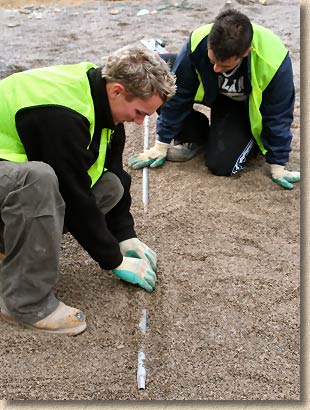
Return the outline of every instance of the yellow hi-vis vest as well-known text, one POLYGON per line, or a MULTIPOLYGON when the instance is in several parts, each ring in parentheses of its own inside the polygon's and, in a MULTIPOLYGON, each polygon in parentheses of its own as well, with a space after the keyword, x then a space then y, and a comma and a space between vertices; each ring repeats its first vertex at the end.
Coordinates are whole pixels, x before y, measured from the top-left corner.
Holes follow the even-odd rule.
MULTIPOLYGON (((260 108, 262 100, 262 94, 276 73, 282 63, 288 52, 280 38, 268 29, 253 23, 253 30, 252 49, 250 55, 251 83, 252 91, 249 97, 249 115, 252 133, 263 154, 267 152, 263 145, 260 137, 262 130, 262 116, 260 112, 260 108)), ((213 24, 208 24, 194 30, 191 36, 191 52, 194 52, 199 43, 209 34, 213 24)), ((195 102, 202 102, 204 98, 204 89, 201 79, 202 73, 197 72, 200 83, 195 98, 195 102)))
MULTIPOLYGON (((16 162, 24 162, 28 160, 24 147, 19 137, 15 124, 15 117, 18 111, 26 108, 44 106, 63 106, 71 109, 79 113, 89 121, 90 127, 90 139, 88 147, 89 148, 94 134, 95 118, 94 107, 89 83, 87 75, 87 71, 92 68, 98 68, 93 63, 83 62, 83 63, 68 65, 61 65, 50 67, 34 69, 14 74, 0 81, 0 154, 0 158, 16 162)), ((103 172, 107 146, 110 140, 113 131, 106 128, 102 130, 98 157, 88 171, 93 186, 103 172)))

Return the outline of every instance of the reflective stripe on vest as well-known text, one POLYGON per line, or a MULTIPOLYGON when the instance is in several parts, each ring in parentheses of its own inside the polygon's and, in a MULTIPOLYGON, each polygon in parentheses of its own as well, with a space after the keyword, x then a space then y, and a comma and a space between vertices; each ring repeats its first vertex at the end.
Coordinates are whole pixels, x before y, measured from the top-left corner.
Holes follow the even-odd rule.
MULTIPOLYGON (((252 133, 263 154, 267 152, 263 145, 260 137, 262 130, 262 117, 260 111, 260 107, 262 100, 262 94, 272 79, 282 63, 288 52, 279 37, 269 30, 256 24, 252 24, 253 28, 253 37, 251 45, 252 49, 250 55, 251 67, 251 82, 252 90, 249 99, 249 115, 252 133)), ((209 33, 213 24, 209 24, 199 28, 192 33, 191 38, 191 52, 194 52, 198 45, 209 33)), ((197 72, 200 83, 195 98, 195 102, 203 102, 204 96, 204 89, 201 79, 201 75, 197 72)))
MULTIPOLYGON (((6 98, 0 98, 0 158, 6 159, 10 161, 20 162, 24 162, 28 160, 24 147, 17 132, 15 124, 15 117, 18 111, 23 109, 44 106, 56 106, 65 107, 77 112, 87 119, 90 125, 90 141, 88 147, 89 148, 94 132, 94 109, 89 82, 87 75, 87 70, 98 67, 92 63, 84 62, 78 64, 64 65, 35 69, 14 74, 0 81, 0 95, 4 95, 6 98)), ((103 172, 107 146, 109 142, 112 131, 109 129, 102 129, 99 153, 96 162, 89 168, 88 173, 92 181, 92 187, 99 178, 103 172)))
POLYGON ((100 177, 102 173, 107 168, 104 168, 104 164, 105 160, 107 147, 110 141, 112 135, 114 131, 106 128, 102 130, 100 142, 99 152, 98 157, 96 161, 91 167, 88 171, 89 176, 91 177, 92 183, 91 187, 95 184, 100 177))

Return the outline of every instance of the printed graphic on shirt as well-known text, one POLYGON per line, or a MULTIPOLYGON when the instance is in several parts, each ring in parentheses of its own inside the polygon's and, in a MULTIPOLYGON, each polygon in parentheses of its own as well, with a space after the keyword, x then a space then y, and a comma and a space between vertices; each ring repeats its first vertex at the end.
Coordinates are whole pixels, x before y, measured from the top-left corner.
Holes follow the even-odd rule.
POLYGON ((218 73, 218 80, 219 92, 224 95, 230 98, 238 101, 242 101, 247 98, 244 92, 244 74, 242 62, 240 62, 238 66, 237 66, 232 70, 228 72, 224 73, 218 73))

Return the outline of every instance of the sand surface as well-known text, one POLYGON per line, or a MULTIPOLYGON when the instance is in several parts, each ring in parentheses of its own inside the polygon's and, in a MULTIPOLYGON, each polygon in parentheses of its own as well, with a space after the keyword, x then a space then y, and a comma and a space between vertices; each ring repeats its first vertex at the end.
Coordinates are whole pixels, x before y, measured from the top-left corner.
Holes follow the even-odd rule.
MULTIPOLYGON (((64 235, 59 279, 56 289, 57 296, 66 303, 84 309, 89 326, 85 333, 75 338, 45 336, 0 321, 0 398, 10 400, 242 400, 296 400, 300 399, 299 338, 299 238, 299 185, 291 192, 272 184, 263 158, 253 162, 241 176, 229 179, 210 175, 201 156, 187 163, 166 163, 163 168, 149 172, 149 204, 146 212, 142 203, 142 171, 132 171, 133 212, 139 237, 156 251, 159 259, 157 290, 151 294, 120 281, 109 272, 101 270, 69 234, 64 235), (137 356, 140 349, 146 354, 147 386, 145 390, 138 390, 136 380, 137 356), (147 333, 143 334, 139 326, 144 308, 147 314, 147 333)), ((212 20, 225 5, 225 1, 112 1, 83 2, 78 0, 41 1, 0 1, 0 20, 2 47, 0 58, 0 78, 12 72, 39 66, 86 61, 101 64, 101 57, 121 46, 137 42, 143 38, 158 37, 165 40, 170 51, 177 52, 192 29, 212 20), (136 16, 141 9, 148 9, 149 14, 136 16)), ((296 99, 292 151, 288 168, 299 170, 300 128, 300 73, 299 2, 270 0, 265 5, 258 1, 233 0, 229 3, 257 22, 270 28, 280 35, 291 53, 295 75, 296 99)), ((143 149, 144 128, 131 124, 126 126, 128 139, 124 160, 143 149)), ((150 119, 150 145, 154 139, 155 115, 150 119)))

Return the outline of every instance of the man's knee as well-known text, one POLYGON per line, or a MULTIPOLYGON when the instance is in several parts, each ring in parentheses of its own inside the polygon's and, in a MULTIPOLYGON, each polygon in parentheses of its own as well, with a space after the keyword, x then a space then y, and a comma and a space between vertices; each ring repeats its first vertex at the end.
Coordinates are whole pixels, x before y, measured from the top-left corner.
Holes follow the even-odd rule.
POLYGON ((33 161, 31 162, 25 163, 27 168, 27 182, 36 183, 40 184, 43 189, 49 189, 54 187, 58 188, 58 179, 52 167, 44 162, 33 161))
POLYGON ((216 176, 225 176, 227 177, 232 176, 231 168, 229 171, 227 168, 221 167, 208 167, 209 171, 216 176))
POLYGON ((106 172, 99 180, 94 186, 92 191, 96 199, 97 204, 101 211, 105 214, 110 210, 120 201, 123 196, 124 192, 124 188, 122 183, 118 177, 111 172, 106 172))
POLYGON ((54 214, 56 208, 64 208, 65 206, 63 199, 60 193, 58 179, 52 167, 45 163, 41 162, 30 162, 28 177, 24 187, 25 195, 25 199, 30 201, 31 204, 37 203, 43 213, 54 214), (29 196, 30 193, 37 198, 29 196))
POLYGON ((113 186, 113 193, 115 205, 120 201, 124 194, 124 188, 119 178, 114 174, 110 172, 109 175, 111 187, 113 186))
MULTIPOLYGON (((52 167, 45 163, 34 161, 17 164, 12 164, 12 181, 8 189, 7 195, 4 199, 5 209, 8 212, 21 212, 26 216, 34 216, 48 215, 63 214, 65 206, 63 199, 59 191, 57 177, 52 167)), ((4 217, 5 210, 2 214, 4 217)))
POLYGON ((227 177, 232 175, 232 167, 231 165, 226 163, 222 160, 219 158, 208 158, 206 157, 205 163, 211 173, 217 176, 227 176, 227 177))

